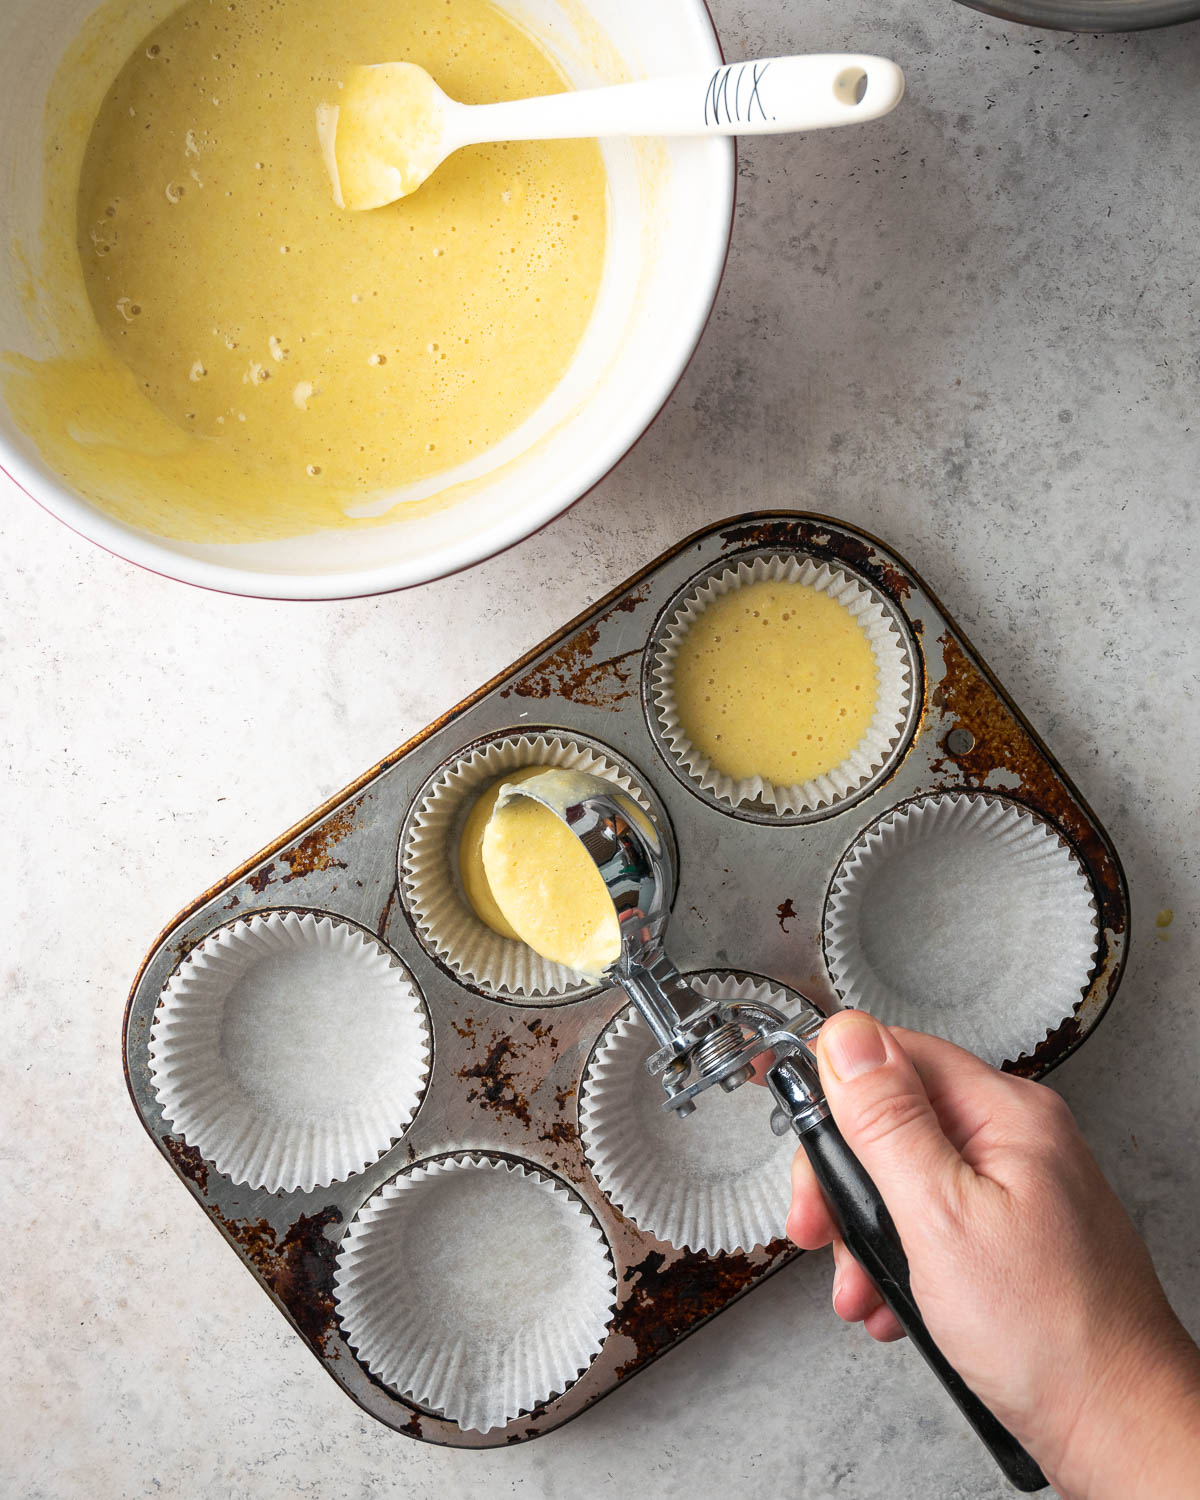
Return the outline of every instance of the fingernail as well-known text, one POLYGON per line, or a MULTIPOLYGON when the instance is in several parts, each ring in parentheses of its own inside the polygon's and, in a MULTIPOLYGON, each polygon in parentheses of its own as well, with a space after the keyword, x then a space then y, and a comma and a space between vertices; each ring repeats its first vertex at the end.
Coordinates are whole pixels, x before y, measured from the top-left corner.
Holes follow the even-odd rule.
POLYGON ((887 1054, 883 1035, 877 1022, 865 1013, 850 1010, 841 1014, 821 1032, 821 1052, 839 1080, 845 1082, 874 1070, 886 1062, 887 1054))

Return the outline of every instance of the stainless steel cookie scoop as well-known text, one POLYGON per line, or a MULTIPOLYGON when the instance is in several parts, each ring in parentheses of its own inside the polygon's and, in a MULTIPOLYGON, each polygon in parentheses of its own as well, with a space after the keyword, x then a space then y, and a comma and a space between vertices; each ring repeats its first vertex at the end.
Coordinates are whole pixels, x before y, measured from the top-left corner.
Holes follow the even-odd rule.
POLYGON ((659 1045, 645 1066, 662 1080, 665 1107, 684 1117, 695 1110, 697 1096, 717 1083, 727 1092, 750 1080, 756 1060, 770 1054, 764 1079, 776 1103, 770 1126, 779 1135, 792 1128, 806 1151, 844 1243, 870 1276, 897 1319, 1014 1486, 1027 1493, 1048 1485, 1038 1465, 947 1362, 928 1332, 912 1294, 907 1257, 880 1193, 844 1140, 827 1106, 813 1049, 823 1018, 809 1002, 796 994, 798 1015, 792 1019, 765 1004, 708 1001, 692 989, 665 951, 664 940, 674 893, 674 871, 667 848, 648 815, 629 795, 605 780, 579 772, 554 770, 501 789, 496 809, 519 797, 533 799, 558 817, 577 837, 601 874, 618 916, 622 951, 604 975, 622 988, 637 1005, 659 1045))

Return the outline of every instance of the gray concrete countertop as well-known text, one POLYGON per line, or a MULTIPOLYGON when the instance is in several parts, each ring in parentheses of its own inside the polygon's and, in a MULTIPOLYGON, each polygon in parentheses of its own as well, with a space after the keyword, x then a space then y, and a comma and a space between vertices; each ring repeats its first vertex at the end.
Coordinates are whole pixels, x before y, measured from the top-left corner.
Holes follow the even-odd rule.
POLYGON ((1151 1247, 1174 1304, 1200 1334, 1200 1073, 1198 793, 1200 362, 1196 248, 1200 229, 1200 28, 1131 37, 1062 36, 1007 26, 953 5, 713 0, 727 56, 851 48, 893 55, 907 70, 910 94, 895 115, 869 128, 743 146, 733 251, 711 326, 673 401, 649 435, 595 493, 533 540, 465 575, 403 595, 333 606, 282 605, 213 596, 138 571, 76 538, 12 489, 3 495, 4 849, 6 1084, 0 1095, 7 1333, 0 1492, 10 1497, 277 1496, 802 1496, 809 1500, 990 1500, 1011 1493, 911 1350, 878 1347, 831 1315, 827 1256, 807 1256, 572 1425, 528 1447, 482 1455, 426 1448, 373 1423, 337 1390, 193 1206, 138 1125, 123 1084, 118 1043, 124 996, 146 946, 185 901, 688 530, 750 506, 811 506, 876 531, 924 574, 1010 689, 1112 833, 1130 876, 1134 913, 1131 966, 1109 1019, 1056 1078, 1151 1247))

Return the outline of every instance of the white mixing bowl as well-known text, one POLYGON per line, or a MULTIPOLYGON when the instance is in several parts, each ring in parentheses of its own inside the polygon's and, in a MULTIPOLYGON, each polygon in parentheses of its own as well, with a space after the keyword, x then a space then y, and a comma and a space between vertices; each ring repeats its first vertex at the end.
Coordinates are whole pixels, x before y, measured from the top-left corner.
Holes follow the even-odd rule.
MULTIPOLYGON (((197 544, 161 537, 114 520, 51 470, 0 401, 0 469, 70 528, 128 560, 179 580, 228 592, 276 598, 342 598, 392 590, 450 574, 531 535, 590 489, 632 446, 665 402, 690 358, 710 313, 728 249, 734 191, 734 150, 728 139, 603 143, 610 180, 610 241, 598 304, 581 347, 558 388, 518 431, 474 463, 404 495, 416 502, 450 482, 462 483, 461 497, 446 506, 401 505, 385 525, 266 542, 197 544)), ((40 129, 50 84, 62 56, 96 6, 95 0, 5 0, 0 12, 0 179, 10 186, 0 207, 0 348, 37 357, 50 354, 27 316, 30 261, 35 262, 42 202, 40 129)), ((502 6, 538 34, 576 87, 713 67, 721 62, 717 37, 704 0, 499 0, 502 6)), ((130 46, 174 9, 179 0, 129 0, 130 46)))

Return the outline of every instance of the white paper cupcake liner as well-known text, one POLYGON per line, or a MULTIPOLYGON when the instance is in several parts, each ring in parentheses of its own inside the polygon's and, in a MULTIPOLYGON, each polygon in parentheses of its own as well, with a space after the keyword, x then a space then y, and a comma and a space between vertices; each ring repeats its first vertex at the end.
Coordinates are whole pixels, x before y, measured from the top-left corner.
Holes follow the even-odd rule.
POLYGON ((462 826, 477 796, 505 774, 533 765, 567 768, 601 776, 632 795, 655 818, 658 813, 645 792, 617 762, 583 740, 556 735, 510 735, 482 744, 436 775, 415 802, 401 842, 399 867, 401 894, 423 944, 461 979, 499 997, 517 1001, 581 995, 596 987, 568 968, 544 959, 520 941, 501 936, 484 924, 466 898, 458 873, 458 844, 462 826))
POLYGON ((879 775, 902 750, 913 690, 913 675, 908 646, 890 611, 865 583, 845 572, 801 554, 780 554, 738 563, 709 578, 686 595, 663 624, 654 643, 650 675, 651 710, 667 753, 697 786, 733 810, 755 802, 778 815, 796 815, 831 807, 879 775), (674 696, 675 659, 680 646, 694 620, 714 600, 748 584, 766 581, 790 581, 821 591, 846 608, 864 630, 876 661, 877 681, 875 712, 859 744, 840 765, 817 777, 795 785, 781 786, 757 776, 735 780, 723 774, 693 745, 679 719, 674 696))
MULTIPOLYGON (((657 1044, 641 1015, 632 1005, 618 1014, 601 1038, 584 1078, 580 1117, 585 1154, 600 1187, 612 1203, 640 1229, 677 1248, 714 1253, 752 1249, 782 1236, 791 1198, 790 1163, 796 1147, 793 1138, 776 1138, 769 1125, 773 1104, 766 1090, 749 1083, 728 1094, 714 1087, 698 1100, 696 1113, 685 1120, 663 1109, 665 1096, 659 1079, 646 1072, 645 1063, 657 1044)), ((758 1000, 788 1012, 795 1004, 783 990, 749 976, 692 975, 689 982, 708 999, 758 1000)))
POLYGON ((362 929, 346 921, 310 912, 272 911, 224 925, 200 941, 169 979, 153 1021, 149 1048, 153 1088, 174 1131, 232 1181, 271 1191, 311 1190, 351 1176, 379 1158, 406 1131, 423 1097, 431 1059, 424 1003, 410 975, 393 954, 362 929))
POLYGON ((346 1340, 373 1375, 405 1397, 474 1431, 487 1432, 565 1391, 590 1364, 604 1343, 616 1300, 615 1277, 606 1242, 591 1212, 555 1178, 507 1160, 463 1155, 421 1163, 389 1181, 362 1206, 342 1242, 335 1279, 335 1303, 346 1340))
POLYGON ((1089 983, 1097 949, 1097 910, 1090 881, 1074 853, 1051 826, 1020 805, 986 793, 953 793, 929 797, 896 809, 862 835, 843 857, 831 885, 824 922, 825 955, 832 981, 846 1004, 866 1010, 884 1022, 942 1035, 996 1064, 1030 1053, 1075 1010, 1089 983))

